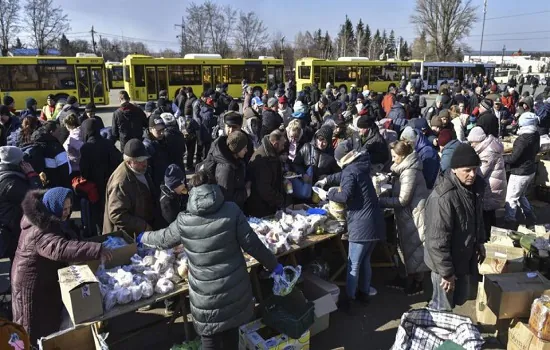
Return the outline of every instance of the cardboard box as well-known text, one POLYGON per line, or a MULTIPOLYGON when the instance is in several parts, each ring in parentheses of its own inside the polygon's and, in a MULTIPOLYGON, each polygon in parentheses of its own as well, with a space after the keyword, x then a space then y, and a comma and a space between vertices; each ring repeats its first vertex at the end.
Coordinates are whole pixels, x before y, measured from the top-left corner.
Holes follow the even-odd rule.
MULTIPOLYGON (((117 231, 115 232, 90 238, 86 240, 89 241, 101 243, 107 240, 109 236, 116 237, 120 237, 124 239, 129 245, 115 249, 111 250, 112 254, 112 260, 104 264, 107 269, 119 266, 126 265, 130 263, 130 259, 133 255, 137 253, 137 245, 134 239, 125 233, 121 231, 117 231)), ((99 260, 95 260, 91 261, 83 262, 87 265, 95 272, 101 263, 99 260)))
POLYGON ((497 245, 509 247, 514 247, 514 240, 509 237, 509 234, 515 232, 515 231, 492 226, 494 227, 491 227, 491 235, 489 243, 493 245, 497 245))
MULTIPOLYGON (((319 277, 312 275, 305 275, 302 290, 306 298, 314 303, 314 310, 315 318, 314 323, 310 328, 311 337, 329 328, 330 318, 330 314, 338 309, 331 292, 333 288, 325 284, 321 283, 317 280, 319 277)), ((336 289, 339 288, 335 285, 336 289)))
POLYGON ((486 252, 486 257, 483 263, 479 265, 479 273, 483 275, 488 274, 510 273, 523 271, 524 267, 524 252, 522 248, 510 247, 486 243, 485 246, 486 252))
POLYGON ((309 349, 310 331, 306 331, 299 339, 293 339, 266 326, 258 319, 248 324, 244 325, 239 328, 239 350, 274 350, 291 349, 296 350, 305 349, 303 350, 309 349))
POLYGON ((498 319, 504 319, 518 317, 529 317, 532 302, 536 298, 543 294, 546 290, 550 290, 550 282, 538 272, 520 272, 518 273, 496 274, 489 274, 484 276, 484 287, 487 298, 487 306, 494 312, 498 319))
POLYGON ((479 281, 476 302, 476 316, 477 322, 481 324, 486 325, 494 326, 497 322, 497 318, 493 311, 487 306, 487 297, 484 288, 484 283, 479 281))
POLYGON ((526 323, 519 322, 509 329, 508 341, 507 350, 550 350, 550 343, 542 340, 537 337, 528 326, 526 323))
POLYGON ((82 350, 102 350, 101 344, 106 343, 98 334, 95 325, 85 326, 86 327, 73 328, 61 331, 42 338, 38 341, 39 349, 42 350, 71 350, 75 349, 82 350))
POLYGON ((68 267, 58 270, 58 274, 62 300, 74 324, 78 324, 102 315, 103 311, 102 297, 100 291, 99 282, 88 265, 73 265, 68 267))

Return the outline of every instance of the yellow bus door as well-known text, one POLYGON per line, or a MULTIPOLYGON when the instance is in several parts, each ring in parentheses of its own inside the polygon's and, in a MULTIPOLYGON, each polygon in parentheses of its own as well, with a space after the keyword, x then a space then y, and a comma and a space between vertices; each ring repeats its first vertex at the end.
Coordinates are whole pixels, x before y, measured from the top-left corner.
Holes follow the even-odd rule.
POLYGON ((328 81, 327 78, 327 67, 321 67, 320 79, 319 88, 321 91, 325 91, 324 90, 328 81))
POLYGON ((370 71, 368 67, 358 67, 358 74, 357 85, 358 89, 362 89, 363 86, 369 84, 369 77, 370 71))
POLYGON ((156 71, 155 67, 146 67, 146 74, 145 74, 147 98, 148 101, 152 100, 156 101, 158 99, 158 95, 157 84, 156 85, 157 80, 156 71))
MULTIPOLYGON (((168 90, 167 68, 165 67, 157 67, 157 79, 158 77, 157 86, 157 91, 166 90, 169 94, 168 90)), ((168 96, 170 100, 170 98, 172 97, 168 96)))
POLYGON ((202 66, 203 93, 204 92, 213 87, 213 76, 212 67, 210 66, 202 66))
POLYGON ((93 100, 95 104, 105 104, 105 82, 102 67, 91 67, 91 79, 93 96, 93 100))
POLYGON ((223 81, 222 82, 221 71, 221 66, 213 66, 213 83, 214 87, 217 87, 217 85, 221 85, 223 81))
POLYGON ((90 67, 82 66, 77 66, 76 69, 77 75, 78 97, 78 101, 80 105, 86 105, 92 101, 93 97, 93 90, 91 86, 90 67))

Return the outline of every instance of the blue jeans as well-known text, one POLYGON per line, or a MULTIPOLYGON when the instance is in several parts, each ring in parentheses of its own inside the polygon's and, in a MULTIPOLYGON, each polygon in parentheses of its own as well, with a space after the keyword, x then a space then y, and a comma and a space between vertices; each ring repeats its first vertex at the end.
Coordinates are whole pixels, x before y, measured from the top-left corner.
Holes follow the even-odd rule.
POLYGON ((349 242, 349 246, 348 263, 346 288, 348 299, 355 299, 355 297, 358 285, 361 292, 367 295, 369 294, 372 272, 370 259, 373 251, 376 245, 377 241, 372 241, 368 242, 349 242))
POLYGON ((455 284, 455 288, 448 293, 444 291, 440 285, 443 277, 432 271, 431 274, 431 278, 433 289, 432 299, 429 303, 428 308, 439 311, 447 311, 452 312, 456 305, 462 305, 472 297, 472 281, 475 276, 465 275, 456 276, 455 284))

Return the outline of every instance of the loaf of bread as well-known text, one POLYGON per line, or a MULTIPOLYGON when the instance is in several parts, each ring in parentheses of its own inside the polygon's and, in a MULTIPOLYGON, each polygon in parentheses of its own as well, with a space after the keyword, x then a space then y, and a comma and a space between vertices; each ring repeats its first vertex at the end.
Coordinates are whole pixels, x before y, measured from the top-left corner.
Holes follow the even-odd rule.
POLYGON ((544 295, 534 300, 531 308, 531 312, 529 322, 530 327, 539 338, 546 341, 550 341, 550 297, 545 295, 544 295))

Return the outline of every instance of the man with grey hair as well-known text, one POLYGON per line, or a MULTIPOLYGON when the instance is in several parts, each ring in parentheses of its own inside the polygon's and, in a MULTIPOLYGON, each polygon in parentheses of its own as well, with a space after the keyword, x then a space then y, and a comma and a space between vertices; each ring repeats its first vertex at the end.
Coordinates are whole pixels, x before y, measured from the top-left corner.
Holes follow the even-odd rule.
POLYGON ((154 194, 157 190, 147 172, 149 155, 143 143, 138 139, 131 139, 125 144, 123 156, 124 160, 116 169, 109 179, 107 186, 106 200, 103 229, 103 234, 121 230, 132 236, 137 233, 158 228, 164 223, 158 221, 161 217, 158 203, 153 199, 158 197, 154 194))
POLYGON ((269 135, 273 131, 279 129, 280 126, 283 125, 283 119, 278 113, 278 98, 273 97, 268 100, 267 107, 262 113, 262 125, 260 133, 260 138, 262 138, 267 135, 269 135))

